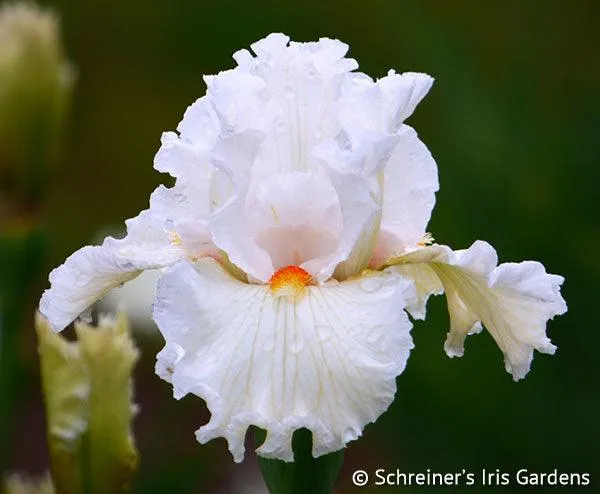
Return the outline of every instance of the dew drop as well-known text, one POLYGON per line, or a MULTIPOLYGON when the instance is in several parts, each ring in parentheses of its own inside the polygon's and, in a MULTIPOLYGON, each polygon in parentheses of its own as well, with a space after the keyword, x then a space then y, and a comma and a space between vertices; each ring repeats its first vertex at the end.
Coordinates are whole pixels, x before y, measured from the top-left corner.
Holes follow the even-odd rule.
POLYGON ((382 287, 382 283, 380 279, 375 277, 369 277, 361 282, 360 287, 365 291, 370 293, 374 292, 378 290, 382 287))
POLYGON ((386 287, 396 287, 398 284, 398 278, 397 276, 393 276, 389 275, 391 276, 386 276, 383 281, 383 285, 386 287))
POLYGON ((271 68, 271 64, 265 61, 263 61, 257 64, 256 69, 258 72, 263 74, 270 71, 271 68))
POLYGON ((331 326, 327 325, 316 325, 316 330, 318 337, 320 341, 324 341, 330 338, 332 334, 331 330, 331 326))
POLYGON ((347 151, 351 151, 352 147, 349 136, 348 135, 345 131, 340 131, 336 137, 336 141, 342 150, 347 151))
POLYGON ((346 353, 347 353, 348 359, 352 362, 356 363, 357 362, 361 362, 363 358, 363 354, 354 348, 350 348, 346 353))
POLYGON ((317 74, 315 70, 311 68, 307 71, 307 75, 308 79, 313 79, 315 78, 317 74))
POLYGON ((343 433, 343 439, 344 443, 346 443, 355 440, 358 436, 355 431, 351 428, 346 428, 343 433))
POLYGON ((217 362, 218 358, 218 355, 215 353, 209 353, 204 360, 204 364, 207 365, 211 365, 217 362))
POLYGON ((366 341, 369 343, 374 343, 378 341, 381 337, 382 336, 382 332, 380 328, 379 327, 375 327, 367 334, 366 341))
POLYGON ((175 365, 181 361, 185 355, 185 351, 179 344, 175 343, 171 343, 164 348, 162 354, 161 352, 160 360, 165 362, 171 365, 175 365))
POLYGON ((284 94, 287 99, 292 99, 294 96, 294 91, 292 87, 293 86, 285 86, 284 89, 284 94))
POLYGON ((353 325, 348 328, 348 333, 352 336, 357 336, 362 332, 363 326, 361 323, 358 323, 353 325))
POLYGON ((263 349, 265 352, 269 352, 273 350, 274 348, 275 343, 274 338, 270 337, 265 341, 263 345, 263 349))
POLYGON ((294 335, 291 342, 289 346, 290 351, 295 354, 297 354, 301 352, 304 346, 304 341, 302 337, 298 335, 294 335))

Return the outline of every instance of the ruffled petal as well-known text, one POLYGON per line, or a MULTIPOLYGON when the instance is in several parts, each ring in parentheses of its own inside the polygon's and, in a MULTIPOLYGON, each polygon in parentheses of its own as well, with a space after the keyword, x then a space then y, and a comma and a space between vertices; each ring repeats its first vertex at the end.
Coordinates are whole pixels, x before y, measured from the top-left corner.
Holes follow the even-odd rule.
POLYGON ((398 133, 398 141, 385 168, 385 175, 381 232, 369 267, 375 268, 389 259, 417 246, 424 236, 435 202, 435 194, 439 187, 437 175, 437 166, 427 147, 419 140, 415 131, 407 125, 403 125, 398 133))
POLYGON ((294 430, 305 427, 313 432, 313 456, 318 456, 343 448, 347 442, 357 438, 366 424, 375 420, 392 402, 396 388, 395 377, 404 369, 412 344, 409 320, 401 309, 412 289, 412 283, 392 273, 377 273, 361 279, 319 286, 308 286, 294 297, 276 296, 269 286, 247 285, 232 277, 216 262, 205 258, 195 265, 185 262, 176 263, 159 282, 154 318, 166 341, 166 346, 158 356, 157 373, 172 384, 177 399, 190 392, 204 399, 212 415, 210 422, 199 429, 197 436, 202 443, 216 437, 225 437, 236 462, 243 459, 245 433, 250 424, 266 429, 268 436, 257 452, 264 456, 289 461, 293 460, 291 441, 294 430))
POLYGON ((346 204, 344 218, 352 217, 344 231, 346 243, 341 240, 339 251, 334 259, 339 262, 334 273, 335 278, 342 280, 359 272, 369 264, 373 267, 406 249, 404 245, 416 245, 423 235, 435 201, 435 192, 438 188, 436 165, 430 153, 411 128, 402 124, 431 86, 433 79, 426 75, 409 73, 400 75, 391 72, 388 76, 375 82, 362 74, 353 74, 345 79, 337 106, 342 130, 335 140, 323 141, 313 153, 322 159, 329 174, 333 175, 341 205, 346 204), (378 237, 389 242, 377 241, 378 237))
MULTIPOLYGON (((340 97, 343 80, 356 76, 349 72, 357 67, 355 60, 343 58, 349 46, 334 40, 322 39, 314 43, 290 43, 286 35, 274 34, 252 45, 256 58, 246 51, 236 53, 237 68, 218 75, 209 80, 209 94, 220 116, 232 133, 247 132, 250 126, 264 137, 253 160, 247 162, 251 182, 264 184, 273 181, 273 177, 304 173, 321 177, 335 188, 329 193, 331 202, 339 203, 343 219, 342 231, 333 235, 340 238, 335 252, 330 252, 333 245, 328 239, 332 229, 328 228, 325 237, 310 230, 318 238, 308 243, 325 246, 316 250, 312 259, 301 259, 303 265, 319 282, 329 279, 339 263, 347 261, 345 265, 339 267, 337 277, 342 279, 366 267, 372 248, 372 240, 379 226, 379 207, 371 197, 371 184, 368 178, 389 154, 395 137, 386 132, 373 136, 374 141, 354 142, 353 155, 342 164, 333 157, 328 163, 323 163, 323 154, 316 151, 321 147, 339 148, 338 142, 343 136, 339 114, 340 108, 354 105, 352 98, 340 97)), ((247 210, 253 202, 251 190, 239 188, 237 201, 219 223, 219 232, 215 237, 216 241, 236 265, 250 274, 250 279, 266 281, 278 264, 277 260, 269 267, 262 252, 247 239, 251 237, 245 224, 253 212, 247 210), (234 231, 245 241, 236 246, 222 234, 225 225, 230 219, 235 220, 234 231)), ((280 259, 293 257, 294 253, 291 248, 287 253, 276 257, 280 259)))
POLYGON ((162 273, 160 269, 143 271, 135 278, 125 283, 122 287, 114 289, 107 293, 105 297, 99 301, 98 308, 99 313, 114 314, 121 310, 125 312, 132 325, 133 331, 142 330, 147 330, 149 334, 154 334, 157 329, 152 319, 152 307, 155 297, 158 280, 162 273))
POLYGON ((182 141, 190 145, 198 155, 204 155, 210 151, 215 145, 218 139, 219 134, 222 129, 220 121, 212 103, 208 97, 205 96, 198 99, 186 109, 182 120, 178 125, 177 129, 180 134, 182 141))
MULTIPOLYGON (((255 202, 251 184, 273 182, 275 177, 304 173, 314 176, 327 176, 334 189, 330 194, 332 202, 339 204, 343 220, 341 233, 308 225, 297 238, 306 239, 307 244, 320 247, 313 250, 302 247, 301 263, 320 283, 332 276, 341 281, 367 267, 373 252, 382 217, 382 181, 378 176, 388 160, 399 138, 398 129, 432 85, 432 79, 424 74, 389 74, 376 82, 363 74, 350 72, 359 67, 355 61, 344 57, 349 47, 338 41, 325 38, 313 43, 292 43, 284 34, 272 34, 252 45, 256 56, 245 50, 235 53, 237 67, 206 78, 207 95, 189 107, 179 128, 181 136, 169 132, 163 136, 163 145, 155 160, 155 167, 178 177, 177 188, 189 187, 205 202, 215 189, 210 180, 190 180, 192 172, 210 165, 202 174, 209 176, 213 167, 227 175, 229 182, 225 196, 219 193, 218 207, 209 208, 209 218, 190 222, 192 226, 207 222, 214 242, 253 281, 266 282, 283 260, 295 257, 294 247, 273 257, 273 250, 279 250, 284 239, 277 237, 276 245, 266 247, 249 225, 255 212, 249 209, 255 202), (248 145, 250 135, 257 136, 252 150, 248 145), (331 234, 339 240, 336 247, 331 241, 331 234)), ((182 226, 175 229, 181 234, 182 226)))
POLYGON ((378 83, 382 90, 383 98, 383 107, 387 116, 393 123, 395 129, 398 129, 401 123, 413 113, 416 107, 429 91, 433 85, 434 79, 429 74, 410 72, 398 74, 391 70, 386 77, 379 80, 378 83))
POLYGON ((202 133, 202 122, 214 118, 205 107, 209 104, 204 97, 189 107, 179 127, 181 137, 172 132, 164 133, 161 139, 162 145, 155 158, 155 168, 178 178, 171 189, 161 185, 152 194, 150 200, 150 208, 154 214, 165 219, 170 229, 193 257, 202 257, 207 254, 214 256, 218 250, 212 240, 209 228, 210 216, 229 202, 234 194, 230 170, 221 167, 219 162, 221 147, 214 138, 210 137, 205 142, 195 135, 202 133))
POLYGON ((347 136, 341 138, 323 142, 312 152, 318 157, 336 192, 343 218, 343 227, 339 237, 338 248, 329 255, 314 260, 306 264, 308 270, 319 280, 325 280, 332 276, 341 281, 360 272, 366 267, 371 259, 381 220, 382 204, 382 167, 385 163, 380 160, 376 166, 365 167, 366 157, 361 150, 354 150, 347 136))
POLYGON ((215 244, 226 253, 229 259, 233 264, 256 280, 266 282, 272 274, 274 270, 269 254, 257 245, 254 238, 254 233, 246 220, 246 203, 251 182, 250 167, 262 142, 260 134, 253 131, 249 131, 238 134, 234 134, 225 139, 221 140, 215 151, 213 158, 213 164, 220 170, 227 174, 232 185, 233 191, 231 198, 211 215, 209 225, 211 235, 215 244))
POLYGON ((250 192, 246 201, 246 220, 248 227, 254 234, 254 239, 257 245, 269 253, 274 270, 290 265, 298 265, 307 270, 306 262, 323 257, 337 249, 339 236, 342 229, 342 214, 336 192, 325 173, 320 174, 297 171, 276 176, 268 180, 258 182, 250 192))
POLYGON ((369 178, 355 173, 341 173, 331 168, 328 172, 337 192, 344 219, 343 229, 340 236, 338 250, 331 255, 320 260, 320 266, 313 268, 318 271, 321 278, 326 279, 333 275, 339 280, 343 280, 358 273, 366 267, 373 251, 381 217, 381 208, 371 191, 369 178))
POLYGON ((199 160, 193 146, 181 140, 175 132, 164 132, 161 136, 161 146, 156 154, 154 158, 154 168, 160 172, 167 173, 174 177, 184 176, 192 170, 199 160))
MULTIPOLYGON (((386 137, 393 135, 399 130, 405 119, 412 114, 417 105, 430 89, 433 83, 433 78, 426 74, 418 73, 408 73, 400 74, 390 71, 387 76, 380 79, 375 82, 369 77, 362 73, 353 74, 345 79, 342 88, 342 94, 337 104, 340 120, 343 128, 353 142, 353 148, 362 147, 366 149, 370 147, 369 143, 383 143, 386 137)), ((374 154, 378 155, 377 148, 373 148, 374 154)))
MULTIPOLYGON (((189 178, 189 173, 197 173, 199 167, 206 169, 207 157, 218 141, 221 130, 221 123, 209 97, 205 96, 200 98, 187 108, 181 121, 177 128, 179 135, 174 132, 164 132, 161 137, 161 146, 154 159, 154 168, 161 172, 167 173, 177 178, 189 178)), ((198 183, 199 188, 206 184, 198 183)))
POLYGON ((414 319, 425 320, 427 302, 430 296, 444 293, 443 285, 435 271, 426 263, 409 263, 397 265, 389 269, 409 279, 413 280, 415 288, 415 296, 407 301, 406 309, 414 319))
POLYGON ((504 355, 506 371, 511 373, 515 381, 522 379, 528 373, 533 357, 533 349, 543 353, 553 354, 556 348, 546 335, 546 321, 566 312, 567 306, 559 291, 564 277, 546 273, 544 266, 537 262, 505 263, 497 266, 497 253, 487 242, 477 241, 469 249, 454 252, 446 246, 435 245, 417 250, 393 260, 391 269, 415 280, 417 285, 430 286, 432 292, 439 291, 439 287, 430 278, 434 272, 445 291, 450 315, 450 329, 444 347, 450 357, 463 356, 465 336, 480 331, 482 323, 495 340, 504 355))
POLYGON ((49 278, 51 287, 45 291, 40 301, 39 310, 48 320, 54 332, 62 330, 113 288, 133 279, 144 270, 163 267, 186 255, 181 247, 174 244, 170 235, 163 227, 163 221, 154 216, 148 211, 144 211, 137 217, 127 221, 128 235, 122 239, 107 238, 101 246, 87 246, 75 252, 60 266, 51 272, 49 278))

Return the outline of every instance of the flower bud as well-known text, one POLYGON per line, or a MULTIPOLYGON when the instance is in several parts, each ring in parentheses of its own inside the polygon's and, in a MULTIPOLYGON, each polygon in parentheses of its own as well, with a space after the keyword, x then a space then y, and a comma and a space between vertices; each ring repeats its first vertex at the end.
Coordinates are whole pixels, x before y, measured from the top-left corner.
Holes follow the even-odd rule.
POLYGON ((0 6, 0 183, 4 184, 0 193, 18 194, 20 199, 33 197, 38 192, 48 168, 56 158, 62 121, 71 91, 73 79, 72 71, 65 58, 59 37, 59 25, 55 15, 29 3, 16 3, 0 6))
POLYGON ((24 477, 18 474, 12 474, 6 478, 4 485, 4 492, 7 494, 53 494, 55 493, 50 476, 46 474, 39 479, 33 479, 24 477))
POLYGON ((48 439, 50 452, 52 477, 58 491, 77 494, 81 492, 102 493, 118 493, 126 491, 128 482, 137 466, 137 452, 134 446, 130 426, 135 410, 131 401, 131 375, 138 353, 129 335, 129 327, 124 315, 118 315, 116 320, 105 318, 100 321, 98 329, 82 323, 76 324, 77 342, 70 342, 52 331, 48 322, 38 314, 36 322, 41 360, 42 381, 47 413, 48 439), (91 491, 86 490, 86 486, 91 486, 91 491))

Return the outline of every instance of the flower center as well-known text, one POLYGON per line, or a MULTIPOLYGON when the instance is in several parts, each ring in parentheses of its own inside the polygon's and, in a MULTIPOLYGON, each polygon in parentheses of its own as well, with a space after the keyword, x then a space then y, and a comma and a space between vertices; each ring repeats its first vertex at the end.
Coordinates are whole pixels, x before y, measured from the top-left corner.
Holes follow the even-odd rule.
POLYGON ((273 274, 269 280, 269 284, 272 291, 275 296, 282 296, 286 295, 295 296, 300 292, 308 285, 312 282, 312 277, 307 271, 300 267, 295 265, 289 265, 279 269, 273 274))

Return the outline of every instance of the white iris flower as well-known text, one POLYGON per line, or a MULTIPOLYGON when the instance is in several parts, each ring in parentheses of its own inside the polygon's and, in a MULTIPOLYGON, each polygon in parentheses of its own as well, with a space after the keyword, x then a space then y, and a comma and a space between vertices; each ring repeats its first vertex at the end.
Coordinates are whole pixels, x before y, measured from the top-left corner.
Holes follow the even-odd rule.
POLYGON ((489 244, 479 241, 463 252, 434 244, 426 231, 438 187, 436 163, 413 129, 403 123, 430 88, 434 79, 425 74, 392 72, 377 81, 356 71, 357 63, 345 57, 348 45, 327 38, 313 43, 290 43, 287 36, 275 33, 251 46, 256 56, 243 49, 234 55, 238 67, 206 78, 207 93, 188 108, 176 132, 164 133, 154 167, 177 178, 173 188, 159 187, 150 197, 150 208, 127 222, 128 234, 124 239, 107 238, 101 246, 85 246, 50 274, 51 288, 44 293, 39 308, 56 330, 61 330, 110 290, 149 269, 165 268, 157 289, 154 318, 167 343, 158 356, 157 374, 173 384, 176 399, 192 393, 204 399, 213 417, 196 433, 200 442, 224 436, 236 461, 243 459, 245 434, 250 424, 267 430, 266 440, 256 452, 264 456, 292 461, 291 437, 295 429, 306 427, 312 431, 314 457, 341 449, 390 406, 396 390, 395 379, 403 370, 413 345, 406 310, 415 318, 424 318, 427 296, 445 291, 452 323, 445 347, 449 356, 462 355, 465 336, 480 329, 482 322, 504 354, 507 369, 517 381, 528 372, 534 351, 553 353, 555 348, 545 334, 547 320, 567 310, 559 291, 563 277, 548 274, 539 262, 497 264, 496 252, 489 244))

